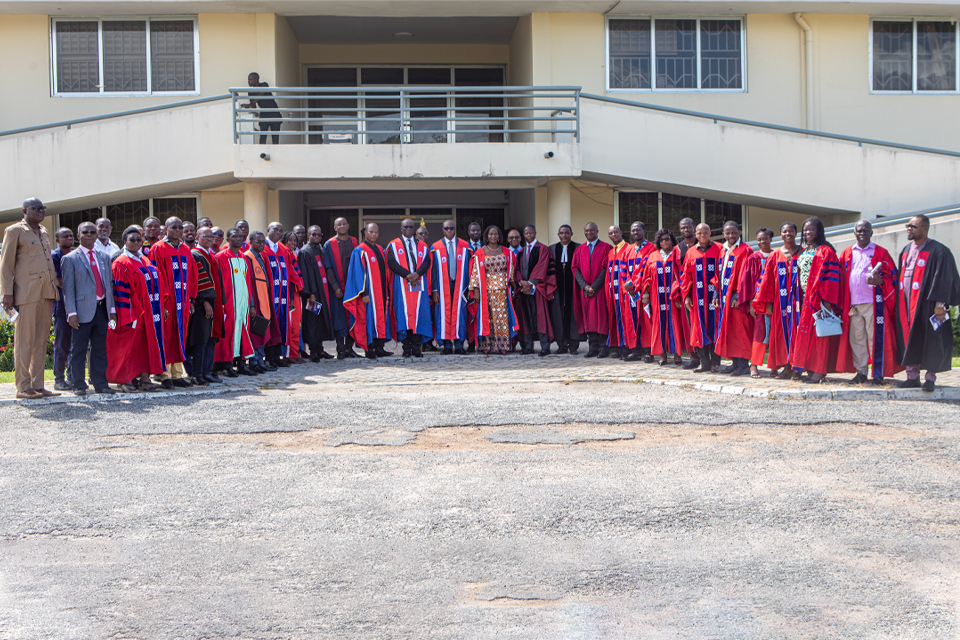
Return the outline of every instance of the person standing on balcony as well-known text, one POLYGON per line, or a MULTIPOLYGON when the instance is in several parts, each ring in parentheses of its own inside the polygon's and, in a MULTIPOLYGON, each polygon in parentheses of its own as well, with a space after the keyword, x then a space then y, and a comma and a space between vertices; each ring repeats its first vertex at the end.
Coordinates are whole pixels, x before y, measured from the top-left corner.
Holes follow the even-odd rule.
POLYGON ((432 260, 434 267, 431 296, 434 303, 436 335, 438 341, 443 347, 443 355, 466 355, 463 345, 467 335, 468 304, 467 299, 471 253, 467 242, 456 237, 456 225, 454 220, 445 220, 442 227, 444 238, 434 243, 432 260))
POLYGON ((422 357, 421 343, 424 338, 429 340, 432 336, 432 325, 430 317, 431 267, 432 262, 428 245, 417 240, 415 236, 417 226, 413 219, 407 218, 401 221, 401 237, 397 238, 389 243, 386 254, 388 267, 393 272, 391 298, 394 302, 393 307, 396 338, 403 344, 403 357, 422 357))
POLYGON ((67 364, 68 365, 72 331, 67 322, 62 296, 62 275, 61 264, 62 258, 73 250, 74 242, 73 232, 69 228, 63 227, 56 232, 55 237, 58 247, 52 253, 52 258, 57 277, 59 300, 54 302, 54 352, 53 356, 54 388, 59 391, 72 390, 67 364))
POLYGON ((379 227, 374 223, 368 223, 364 229, 364 241, 352 252, 344 296, 344 307, 350 315, 351 327, 351 334, 358 345, 366 351, 366 358, 372 360, 393 354, 384 349, 385 343, 393 338, 390 293, 388 282, 388 267, 383 249, 378 245, 379 227))
POLYGON ((585 357, 598 357, 602 350, 609 352, 605 343, 609 329, 606 294, 604 283, 607 267, 607 259, 612 246, 598 239, 599 228, 595 223, 589 222, 584 226, 585 243, 578 246, 573 254, 571 269, 576 285, 574 299, 574 315, 579 333, 587 336, 589 347, 585 357))
POLYGON ((681 297, 685 308, 690 314, 691 324, 690 345, 699 351, 701 365, 696 371, 701 373, 719 370, 720 357, 715 352, 717 328, 717 309, 714 302, 718 297, 718 271, 723 252, 719 244, 711 240, 711 230, 708 224, 702 223, 696 227, 697 244, 687 250, 682 273, 681 297))
POLYGON ((907 239, 912 242, 901 251, 899 262, 899 286, 897 306, 897 343, 900 363, 906 367, 907 379, 900 386, 904 388, 920 387, 920 370, 926 370, 923 391, 934 391, 937 372, 950 371, 953 346, 952 325, 948 307, 960 305, 960 281, 955 260, 950 250, 940 242, 929 238, 929 218, 923 215, 916 215, 907 222, 907 239))
MULTIPOLYGON (((266 130, 280 132, 282 115, 272 93, 264 89, 270 86, 265 82, 261 82, 258 72, 251 72, 248 76, 248 86, 261 88, 261 90, 247 92, 251 102, 241 105, 244 108, 258 108, 257 118, 259 119, 258 126, 261 133, 259 137, 259 144, 266 144, 267 138, 266 130), (266 118, 273 121, 265 121, 266 118)), ((273 133, 271 142, 275 145, 279 144, 279 134, 273 133)))
POLYGON ((0 291, 3 306, 9 314, 16 309, 19 314, 14 321, 15 368, 16 398, 31 399, 61 395, 44 388, 44 366, 52 316, 53 303, 58 300, 57 279, 47 232, 42 225, 46 208, 38 198, 29 198, 23 202, 23 220, 19 223, 10 225, 4 232, 0 262, 0 291))
POLYGON ((557 353, 577 355, 580 342, 583 338, 578 331, 573 311, 576 284, 571 269, 573 255, 579 244, 572 241, 572 226, 565 224, 559 227, 558 234, 559 241, 550 247, 553 254, 557 286, 551 308, 552 325, 558 348, 557 353))
POLYGON ((608 228, 608 236, 613 246, 608 252, 606 268, 606 299, 608 322, 608 332, 607 347, 601 347, 598 357, 603 358, 609 357, 611 348, 616 348, 616 357, 623 360, 631 342, 627 338, 628 334, 636 335, 636 330, 633 322, 633 318, 629 313, 629 304, 625 309, 622 303, 622 298, 627 295, 623 288, 624 283, 621 279, 624 273, 620 257, 621 252, 626 246, 620 226, 614 225, 608 228))
POLYGON ((527 225, 523 230, 525 242, 522 252, 519 257, 520 277, 518 282, 523 311, 524 324, 523 331, 523 353, 532 354, 534 349, 534 337, 539 338, 540 348, 538 355, 542 357, 550 354, 550 345, 553 340, 553 330, 550 313, 550 305, 556 291, 556 277, 551 253, 548 247, 537 241, 535 226, 527 225))
POLYGON ((733 364, 721 372, 736 376, 744 376, 750 373, 749 361, 752 351, 754 322, 748 311, 752 304, 752 298, 740 298, 740 289, 743 273, 753 250, 741 241, 740 225, 734 221, 727 221, 722 228, 725 242, 722 246, 723 254, 719 267, 719 297, 718 302, 716 352, 721 356, 732 360, 733 364))
POLYGON ((630 224, 631 243, 625 244, 620 254, 622 288, 624 292, 621 296, 621 306, 625 324, 625 338, 630 352, 624 357, 624 361, 637 361, 642 358, 648 363, 654 362, 650 352, 652 345, 652 310, 648 303, 641 303, 640 288, 648 259, 657 252, 656 246, 645 239, 645 225, 639 221, 630 224), (630 331, 626 331, 628 321, 632 327, 630 331))
POLYGON ((194 300, 197 294, 198 280, 198 271, 190 249, 182 240, 183 223, 178 217, 170 217, 165 222, 166 236, 150 248, 149 259, 156 269, 162 282, 161 292, 162 304, 168 315, 164 328, 163 343, 167 369, 160 377, 162 387, 169 390, 175 386, 185 388, 193 385, 184 377, 184 362, 188 356, 187 339, 189 319, 194 311, 194 300))
POLYGON ((98 234, 97 241, 95 245, 95 249, 106 254, 108 258, 111 258, 120 252, 120 247, 111 241, 110 237, 112 232, 112 222, 107 218, 101 218, 96 220, 96 226, 98 234))
POLYGON ((329 287, 332 294, 330 298, 330 309, 332 328, 337 345, 337 359, 360 357, 353 349, 354 341, 349 332, 349 323, 348 316, 343 304, 344 293, 348 279, 352 253, 358 245, 357 239, 349 235, 350 227, 349 222, 341 216, 334 221, 334 228, 336 235, 324 244, 324 261, 329 287))

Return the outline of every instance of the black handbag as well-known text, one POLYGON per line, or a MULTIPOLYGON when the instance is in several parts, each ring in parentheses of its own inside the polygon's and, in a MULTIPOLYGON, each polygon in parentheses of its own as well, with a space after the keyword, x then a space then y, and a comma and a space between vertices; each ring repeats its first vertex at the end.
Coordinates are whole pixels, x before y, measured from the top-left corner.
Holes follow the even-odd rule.
POLYGON ((262 316, 254 315, 251 320, 250 329, 251 333, 259 337, 264 337, 270 325, 270 320, 262 316))

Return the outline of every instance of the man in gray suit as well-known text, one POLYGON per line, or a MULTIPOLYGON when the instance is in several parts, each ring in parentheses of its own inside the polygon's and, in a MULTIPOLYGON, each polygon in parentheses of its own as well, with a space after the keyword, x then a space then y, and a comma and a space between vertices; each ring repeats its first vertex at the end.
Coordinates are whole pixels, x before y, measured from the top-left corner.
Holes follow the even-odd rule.
POLYGON ((110 260, 103 252, 96 250, 97 228, 92 222, 84 222, 78 228, 79 248, 66 255, 61 262, 64 305, 68 323, 73 330, 70 358, 70 374, 76 395, 85 395, 87 390, 85 371, 85 363, 88 345, 90 349, 90 379, 97 393, 116 393, 108 385, 106 380, 107 360, 106 345, 108 325, 116 326, 116 316, 110 260))

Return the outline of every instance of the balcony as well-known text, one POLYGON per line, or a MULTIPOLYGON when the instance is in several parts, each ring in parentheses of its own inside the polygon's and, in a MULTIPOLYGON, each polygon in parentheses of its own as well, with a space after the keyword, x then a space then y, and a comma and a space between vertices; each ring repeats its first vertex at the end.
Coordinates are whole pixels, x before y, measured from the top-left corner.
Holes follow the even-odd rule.
POLYGON ((235 173, 238 178, 293 181, 350 183, 359 180, 380 180, 392 185, 414 179, 430 181, 483 180, 486 187, 533 186, 555 177, 577 177, 581 172, 579 137, 579 87, 483 87, 407 86, 399 87, 330 87, 249 89, 231 88, 235 173), (271 92, 279 107, 278 111, 253 102, 264 89, 271 92))

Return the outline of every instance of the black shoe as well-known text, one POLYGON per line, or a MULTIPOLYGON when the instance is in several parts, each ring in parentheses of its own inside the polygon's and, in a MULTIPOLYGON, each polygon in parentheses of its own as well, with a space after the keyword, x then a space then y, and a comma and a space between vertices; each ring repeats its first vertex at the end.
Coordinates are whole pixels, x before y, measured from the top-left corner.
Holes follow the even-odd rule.
POLYGON ((76 389, 72 389, 72 393, 77 396, 85 396, 87 393, 87 388, 78 388, 76 389))
POLYGON ((718 373, 723 374, 732 374, 732 373, 735 369, 736 368, 732 365, 727 365, 729 366, 722 367, 718 372, 718 373))
POLYGON ((58 391, 71 391, 72 387, 65 381, 57 381, 54 385, 54 389, 58 391))
POLYGON ((258 374, 264 374, 268 373, 268 370, 262 366, 256 363, 252 363, 246 366, 251 370, 258 374))
POLYGON ((327 360, 334 359, 334 356, 324 350, 320 350, 318 354, 317 354, 320 359, 325 359, 327 360))
POLYGON ((599 353, 599 349, 594 348, 590 348, 584 356, 585 358, 589 358, 598 357, 599 353))
POLYGON ((377 360, 377 356, 376 352, 371 350, 367 350, 365 355, 366 359, 375 361, 377 360))
POLYGON ((188 388, 192 386, 189 381, 183 378, 172 379, 173 386, 180 388, 188 388))
POLYGON ((857 385, 866 383, 868 381, 868 377, 858 372, 849 382, 848 384, 853 385, 857 385))
POLYGON ((98 389, 94 389, 97 394, 103 394, 107 395, 116 394, 117 392, 116 390, 108 386, 105 386, 98 389))
POLYGON ((610 357, 610 355, 609 348, 605 347, 601 347, 603 348, 600 348, 596 357, 601 358, 606 358, 610 357))
POLYGON ((271 364, 280 368, 286 368, 291 366, 291 362, 285 359, 280 359, 275 361, 271 364))
POLYGON ((222 384, 223 380, 214 374, 211 373, 204 376, 204 378, 208 384, 222 384))
POLYGON ((684 370, 690 370, 695 369, 700 366, 700 361, 691 359, 680 367, 684 370))
POLYGON ((642 353, 638 350, 630 350, 623 358, 624 361, 629 362, 640 361, 642 358, 642 353))
POLYGON ((570 349, 569 352, 570 355, 579 355, 579 350, 578 348, 576 349, 570 349))
POLYGON ((883 378, 875 378, 871 381, 873 386, 881 387, 885 387, 886 383, 883 378))
POLYGON ((444 347, 441 353, 441 355, 452 355, 454 352, 453 348, 449 347, 444 347))
POLYGON ((525 347, 523 349, 522 347, 520 354, 523 355, 532 355, 534 351, 525 347))
POLYGON ((921 384, 919 379, 908 379, 898 384, 898 388, 902 388, 906 389, 913 388, 921 388, 921 384))
POLYGON ((645 356, 644 357, 644 362, 648 364, 654 363, 654 359, 652 355, 647 355, 645 356))
POLYGON ((412 351, 411 355, 416 358, 421 358, 423 357, 422 353, 420 349, 416 349, 412 351))
POLYGON ((930 392, 934 391, 935 387, 935 382, 931 380, 925 380, 922 386, 922 390, 926 392, 930 392))
POLYGON ((569 349, 566 347, 558 347, 557 354, 565 354, 569 353, 569 349))
POLYGON ((452 352, 456 355, 467 355, 468 353, 467 351, 461 348, 462 349, 457 349, 452 352))
POLYGON ((338 349, 337 354, 337 359, 340 360, 346 359, 348 357, 345 351, 338 349))
POLYGON ((241 365, 237 367, 237 373, 240 375, 249 376, 253 376, 258 375, 247 366, 245 365, 241 365))
POLYGON ((388 357, 393 356, 396 354, 391 352, 387 351, 381 347, 377 347, 375 350, 375 355, 379 357, 388 357))
POLYGON ((466 351, 467 354, 472 354, 476 352, 476 345, 474 344, 469 344, 469 345, 466 351))
POLYGON ((748 365, 747 367, 743 367, 735 368, 730 373, 731 377, 740 377, 745 376, 750 374, 750 369, 748 365))
POLYGON ((202 376, 194 376, 192 380, 193 386, 200 387, 206 387, 208 383, 207 383, 206 379, 202 376))
POLYGON ((162 389, 168 390, 172 390, 174 387, 173 381, 170 379, 166 379, 162 381, 161 381, 160 385, 162 389))
POLYGON ((550 349, 551 348, 547 347, 542 349, 538 352, 539 357, 544 357, 550 354, 550 349))
POLYGON ((268 362, 264 362, 261 366, 268 372, 273 372, 277 371, 278 368, 274 366, 268 362))
POLYGON ((407 357, 411 357, 412 351, 408 349, 403 349, 402 353, 402 357, 407 358, 407 357))
POLYGON ((309 360, 310 358, 310 362, 315 363, 316 363, 320 362, 322 358, 319 354, 311 354, 309 360))
POLYGON ((239 375, 236 371, 232 366, 225 366, 221 371, 226 377, 231 378, 235 378, 239 375))
POLYGON ((423 352, 431 352, 437 351, 441 350, 430 341, 423 344, 422 349, 423 352))
POLYGON ((344 352, 347 358, 360 358, 361 356, 351 348, 347 348, 344 352))

